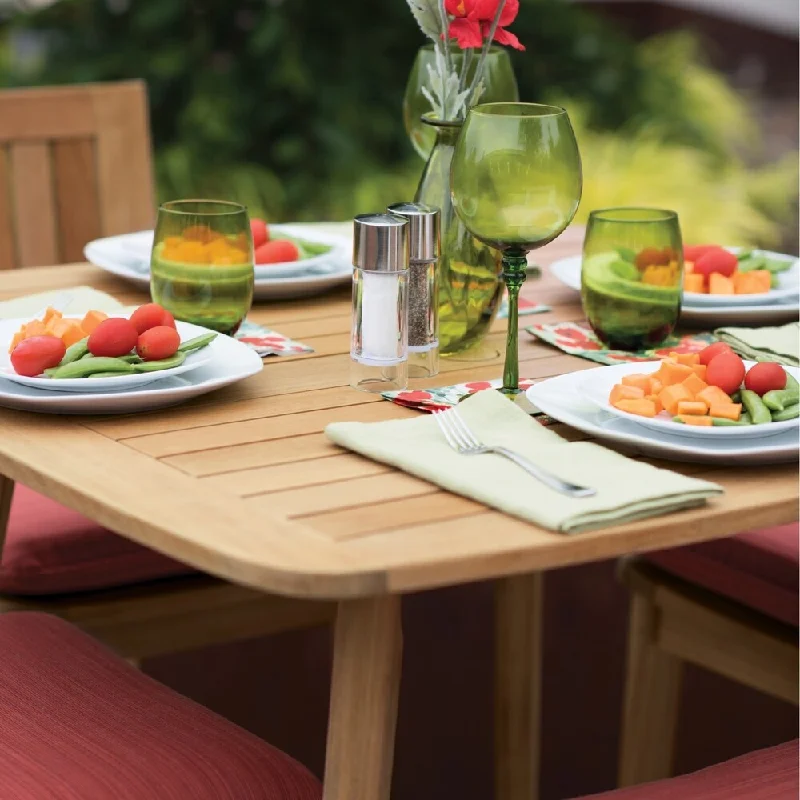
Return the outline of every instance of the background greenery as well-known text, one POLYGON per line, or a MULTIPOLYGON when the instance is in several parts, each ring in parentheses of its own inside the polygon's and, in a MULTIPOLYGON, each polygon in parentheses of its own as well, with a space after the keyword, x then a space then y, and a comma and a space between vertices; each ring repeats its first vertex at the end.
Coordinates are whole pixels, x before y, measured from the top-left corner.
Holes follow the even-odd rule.
MULTIPOLYGON (((203 195, 239 199, 257 212, 275 220, 342 219, 412 195, 423 164, 413 154, 402 127, 401 100, 408 72, 422 38, 403 0, 270 0, 62 0, 46 10, 14 13, 1 27, 0 85, 54 84, 140 77, 148 82, 159 194, 162 199, 203 195)), ((623 203, 646 203, 673 207, 680 212, 686 238, 773 245, 795 220, 796 156, 757 169, 745 165, 758 157, 758 132, 743 100, 700 60, 698 44, 685 35, 662 36, 638 46, 588 11, 562 0, 523 0, 514 30, 527 47, 527 53, 512 53, 522 99, 560 102, 568 107, 576 125, 584 159, 586 185, 581 217, 594 207, 623 203)))

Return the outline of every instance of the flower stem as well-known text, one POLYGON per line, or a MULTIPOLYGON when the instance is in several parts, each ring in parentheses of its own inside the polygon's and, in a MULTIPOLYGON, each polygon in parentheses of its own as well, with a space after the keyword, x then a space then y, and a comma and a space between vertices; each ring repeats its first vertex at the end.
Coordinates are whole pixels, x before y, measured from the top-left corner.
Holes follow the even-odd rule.
MULTIPOLYGON (((444 120, 449 119, 449 115, 447 89, 447 77, 452 73, 452 62, 450 50, 448 17, 445 6, 445 0, 439 0, 438 9, 442 28, 443 44, 443 49, 446 71, 443 82, 442 110, 444 120)), ((502 0, 503 4, 506 0, 502 0)))
POLYGON ((506 0, 500 0, 486 40, 483 46, 474 78, 473 79, 468 99, 466 105, 467 108, 471 107, 475 91, 477 87, 482 79, 485 62, 501 18, 506 2, 506 0))
POLYGON ((459 82, 459 93, 464 90, 469 69, 473 58, 474 52, 474 48, 467 48, 463 51, 463 55, 461 71, 459 82))

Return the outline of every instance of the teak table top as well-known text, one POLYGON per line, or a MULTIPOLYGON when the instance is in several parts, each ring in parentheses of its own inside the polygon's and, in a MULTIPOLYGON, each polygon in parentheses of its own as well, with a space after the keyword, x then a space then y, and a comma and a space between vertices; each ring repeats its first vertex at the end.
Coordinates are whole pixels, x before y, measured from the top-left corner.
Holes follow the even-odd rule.
MULTIPOLYGON (((444 491, 428 483, 336 447, 322 433, 327 422, 349 420, 372 421, 409 417, 419 413, 348 388, 350 308, 349 290, 306 300, 256 305, 250 318, 314 346, 314 354, 266 359, 259 375, 176 408, 135 415, 98 418, 37 415, 0 409, 0 472, 76 509, 124 535, 210 573, 272 592, 301 597, 351 598, 381 595, 526 572, 715 538, 751 528, 794 521, 798 514, 798 471, 791 465, 736 468, 661 462, 664 466, 720 482, 727 492, 704 507, 572 536, 549 532, 444 491)), ((0 300, 58 288, 89 284, 132 304, 146 299, 128 284, 88 264, 0 272, 0 300)), ((520 334, 520 377, 539 379, 596 366, 520 334)), ((546 273, 541 280, 526 283, 522 294, 553 306, 553 311, 520 323, 581 319, 580 298, 546 273)), ((443 360, 436 385, 498 377, 503 369, 501 355, 488 363, 443 360)), ((536 255, 539 264, 579 251, 579 232, 572 231, 536 255)), ((489 340, 503 352, 505 321, 497 321, 489 340)), ((562 426, 554 429, 572 439, 587 438, 562 426)))

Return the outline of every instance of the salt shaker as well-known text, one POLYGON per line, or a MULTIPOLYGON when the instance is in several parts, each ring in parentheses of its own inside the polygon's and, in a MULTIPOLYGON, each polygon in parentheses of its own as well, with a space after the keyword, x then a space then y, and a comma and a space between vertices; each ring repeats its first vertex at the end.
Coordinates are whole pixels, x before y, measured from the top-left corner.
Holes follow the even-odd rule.
POLYGON ((406 388, 408 376, 408 310, 407 287, 409 272, 409 254, 408 223, 403 217, 386 213, 358 215, 354 220, 353 283, 353 298, 351 344, 351 387, 367 391, 380 392, 406 388))
POLYGON ((389 206, 388 211, 408 220, 410 270, 408 292, 409 318, 408 326, 409 352, 409 374, 411 378, 437 376, 439 369, 438 261, 440 250, 440 213, 438 208, 419 203, 405 202, 389 206))

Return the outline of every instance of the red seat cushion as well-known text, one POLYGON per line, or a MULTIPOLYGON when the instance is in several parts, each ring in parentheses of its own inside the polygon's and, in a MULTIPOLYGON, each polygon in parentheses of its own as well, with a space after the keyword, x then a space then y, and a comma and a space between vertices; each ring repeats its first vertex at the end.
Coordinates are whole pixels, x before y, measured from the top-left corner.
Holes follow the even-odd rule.
POLYGON ((37 613, 23 612, 0 615, 0 796, 5 800, 195 800, 321 800, 320 782, 301 765, 253 735, 135 670, 94 640, 58 618, 37 613))
POLYGON ((798 523, 740 534, 736 536, 648 554, 647 559, 675 576, 724 596, 765 614, 794 626, 798 626, 798 567, 800 563, 800 540, 798 536, 798 523))
POLYGON ((797 800, 800 784, 798 780, 798 740, 758 751, 697 772, 671 779, 603 793, 582 800, 660 800, 797 800))
POLYGON ((0 592, 29 595, 63 593, 121 586, 191 572, 191 568, 117 535, 95 523, 18 483, 14 493, 6 538, 0 561, 0 592))

